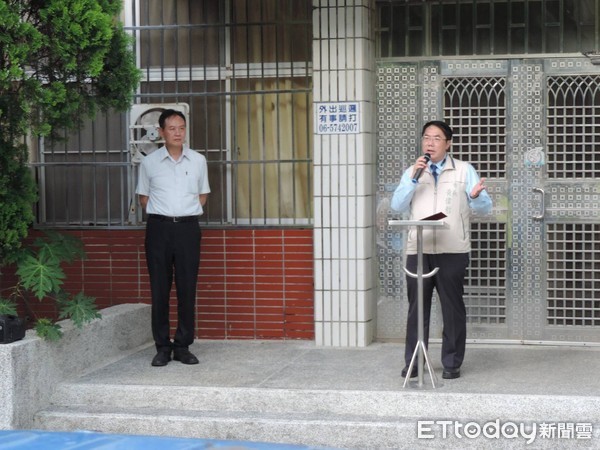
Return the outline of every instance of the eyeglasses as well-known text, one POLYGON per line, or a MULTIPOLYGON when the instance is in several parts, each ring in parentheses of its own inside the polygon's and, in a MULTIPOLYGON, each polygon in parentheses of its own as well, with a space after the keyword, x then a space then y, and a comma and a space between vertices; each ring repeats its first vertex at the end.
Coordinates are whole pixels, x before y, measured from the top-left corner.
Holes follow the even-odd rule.
POLYGON ((438 143, 443 141, 447 141, 448 139, 443 138, 439 136, 431 136, 425 135, 421 138, 423 142, 426 142, 431 141, 437 144, 438 143))

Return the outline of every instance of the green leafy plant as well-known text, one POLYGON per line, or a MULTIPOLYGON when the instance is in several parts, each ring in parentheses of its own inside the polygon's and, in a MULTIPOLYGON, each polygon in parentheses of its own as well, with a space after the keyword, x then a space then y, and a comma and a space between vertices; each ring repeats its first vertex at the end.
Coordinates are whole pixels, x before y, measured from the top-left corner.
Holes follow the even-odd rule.
POLYGON ((17 316, 18 314, 17 312, 16 303, 9 300, 0 298, 0 314, 3 315, 8 315, 17 316))
MULTIPOLYGON (((22 247, 12 253, 7 260, 15 264, 18 281, 10 290, 8 298, 0 300, 0 314, 17 315, 17 303, 22 302, 26 308, 31 311, 30 302, 30 294, 40 301, 52 302, 56 307, 58 319, 71 319, 76 327, 80 328, 86 323, 101 316, 96 307, 94 298, 87 296, 82 292, 72 295, 63 288, 63 283, 66 276, 62 265, 72 263, 77 260, 85 258, 85 252, 81 241, 73 236, 50 231, 44 235, 34 240, 31 245, 22 247)), ((38 318, 35 322, 34 328, 39 336, 48 340, 56 340, 62 336, 60 325, 47 318, 38 318)))
POLYGON ((50 341, 57 341, 62 337, 62 333, 60 325, 54 323, 49 319, 45 318, 41 318, 35 323, 35 328, 37 335, 43 339, 50 341))
MULTIPOLYGON (((0 270, 11 263, 15 265, 18 282, 0 302, 0 314, 16 314, 18 302, 27 306, 31 296, 41 301, 53 300, 58 318, 71 318, 78 327, 97 316, 93 299, 81 294, 70 296, 61 288, 66 277, 61 265, 82 256, 82 249, 69 236, 50 234, 30 245, 24 245, 34 219, 33 206, 38 198, 36 183, 28 165, 30 156, 36 153, 27 145, 38 137, 49 141, 62 140, 69 130, 76 129, 99 112, 117 112, 128 110, 142 75, 136 65, 132 38, 125 30, 119 20, 123 5, 122 0, 0 0, 0 270)), ((60 337, 60 328, 50 319, 40 318, 35 326, 39 335, 50 340, 60 337)))

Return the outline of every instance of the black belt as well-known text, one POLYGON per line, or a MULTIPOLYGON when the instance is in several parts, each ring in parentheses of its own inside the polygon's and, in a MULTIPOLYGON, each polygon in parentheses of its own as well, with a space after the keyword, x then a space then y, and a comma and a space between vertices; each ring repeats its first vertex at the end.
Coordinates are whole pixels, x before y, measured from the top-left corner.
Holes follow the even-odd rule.
POLYGON ((156 214, 148 214, 148 219, 153 219, 161 221, 172 222, 172 223, 187 222, 199 221, 199 216, 183 216, 175 217, 167 216, 156 214))

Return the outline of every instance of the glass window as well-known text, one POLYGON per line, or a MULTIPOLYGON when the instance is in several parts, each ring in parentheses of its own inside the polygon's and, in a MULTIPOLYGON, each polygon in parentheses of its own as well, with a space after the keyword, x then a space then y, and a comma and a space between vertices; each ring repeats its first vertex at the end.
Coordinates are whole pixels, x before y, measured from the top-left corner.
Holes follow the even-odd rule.
POLYGON ((131 166, 128 162, 125 123, 124 115, 115 113, 98 116, 95 121, 87 121, 84 127, 77 132, 65 137, 65 141, 52 144, 40 139, 37 146, 39 157, 32 162, 38 182, 40 197, 37 214, 38 222, 51 226, 118 226, 128 223, 130 204, 132 200, 130 185, 131 166))
POLYGON ((414 0, 377 0, 379 22, 377 30, 379 57, 449 56, 484 55, 511 55, 561 53, 577 53, 600 50, 600 22, 597 15, 600 10, 600 0, 432 0, 428 1, 414 0))

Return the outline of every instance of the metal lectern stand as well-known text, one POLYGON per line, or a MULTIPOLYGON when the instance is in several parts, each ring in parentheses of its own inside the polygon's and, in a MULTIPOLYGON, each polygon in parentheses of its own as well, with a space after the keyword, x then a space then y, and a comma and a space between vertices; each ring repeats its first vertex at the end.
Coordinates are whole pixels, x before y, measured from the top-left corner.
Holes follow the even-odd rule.
POLYGON ((423 288, 423 279, 431 277, 436 274, 439 268, 436 268, 427 274, 423 274, 423 227, 444 227, 446 223, 442 220, 428 220, 391 220, 387 223, 391 226, 416 227, 417 233, 417 273, 415 274, 403 268, 407 275, 417 279, 418 295, 418 339, 416 347, 413 354, 403 386, 405 388, 410 379, 417 355, 418 380, 418 387, 423 388, 423 379, 424 365, 426 364, 429 373, 433 388, 436 388, 437 378, 432 368, 425 345, 424 334, 423 288))

